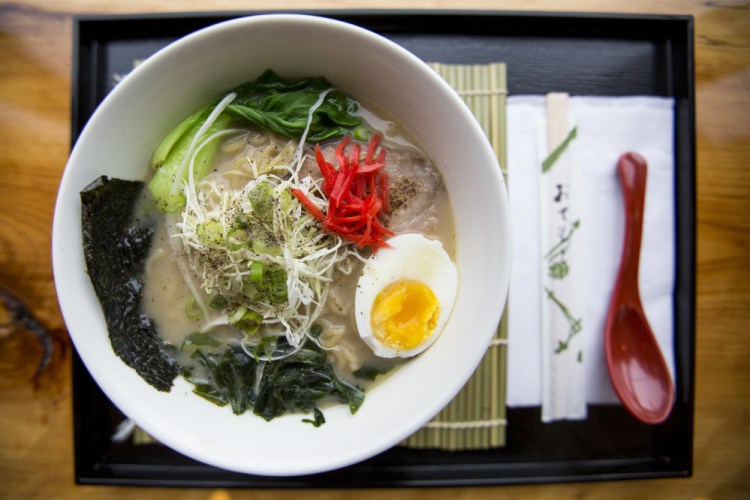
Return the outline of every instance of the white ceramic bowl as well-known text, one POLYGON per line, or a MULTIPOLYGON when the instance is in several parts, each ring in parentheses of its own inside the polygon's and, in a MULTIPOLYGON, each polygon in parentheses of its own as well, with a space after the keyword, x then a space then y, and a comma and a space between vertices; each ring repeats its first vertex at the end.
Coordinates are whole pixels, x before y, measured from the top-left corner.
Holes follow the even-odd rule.
POLYGON ((323 18, 295 15, 261 15, 229 21, 204 29, 174 43, 141 64, 110 93, 91 118, 74 147, 61 182, 53 225, 53 267, 60 305, 73 342, 90 373, 112 402, 146 431, 166 445, 194 459, 233 471, 276 476, 316 473, 353 464, 392 447, 424 425, 454 397, 478 366, 500 319, 510 278, 511 238, 509 207, 504 183, 490 145, 467 108, 446 83, 414 55, 382 37, 355 26, 323 18), (345 404, 325 411, 326 424, 318 428, 302 423, 299 415, 286 416, 267 422, 249 412, 237 417, 227 407, 220 408, 191 393, 192 386, 179 377, 170 394, 154 390, 112 352, 101 309, 86 272, 82 249, 80 191, 101 174, 127 179, 144 179, 150 154, 163 136, 186 115, 240 83, 256 79, 267 67, 286 77, 321 75, 347 93, 375 104, 402 123, 414 136, 442 173, 455 213, 459 291, 454 311, 440 339, 426 352, 367 394, 365 402, 357 414, 351 416, 345 404))

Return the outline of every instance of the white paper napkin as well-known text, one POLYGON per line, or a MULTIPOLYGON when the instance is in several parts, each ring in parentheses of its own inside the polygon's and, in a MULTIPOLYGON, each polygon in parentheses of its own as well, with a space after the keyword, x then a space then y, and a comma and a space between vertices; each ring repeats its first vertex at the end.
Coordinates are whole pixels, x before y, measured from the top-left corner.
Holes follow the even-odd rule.
MULTIPOLYGON (((586 331, 584 352, 586 373, 584 390, 588 404, 619 402, 609 381, 603 347, 603 329, 610 297, 619 265, 624 231, 624 211, 622 194, 615 168, 620 154, 634 150, 646 159, 649 167, 647 183, 639 283, 646 314, 674 378, 672 299, 675 269, 673 114, 673 99, 648 97, 570 97, 569 108, 571 119, 577 124, 576 161, 582 167, 578 192, 585 198, 581 211, 580 241, 585 247, 584 303, 583 324, 586 331)), ((511 96, 507 105, 509 190, 514 230, 514 256, 508 308, 508 406, 539 406, 541 402, 541 318, 542 297, 538 168, 543 158, 539 158, 538 127, 546 119, 544 96, 511 96)))

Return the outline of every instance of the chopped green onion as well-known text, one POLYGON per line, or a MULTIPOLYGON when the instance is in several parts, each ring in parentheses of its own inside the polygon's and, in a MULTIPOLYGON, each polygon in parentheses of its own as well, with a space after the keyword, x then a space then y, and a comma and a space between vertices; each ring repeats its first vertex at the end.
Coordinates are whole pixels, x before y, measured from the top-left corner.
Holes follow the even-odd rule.
POLYGON ((252 250, 259 255, 280 256, 282 255, 282 251, 280 247, 276 245, 268 245, 265 240, 256 238, 252 242, 252 250))
POLYGON ((240 306, 228 319, 229 323, 232 324, 241 330, 247 335, 251 335, 257 333, 262 323, 262 317, 256 312, 247 308, 246 306, 240 306))
POLYGON ((174 195, 166 195, 158 199, 157 203, 157 207, 161 210, 167 213, 175 213, 182 209, 186 204, 186 199, 183 193, 179 193, 174 195))
POLYGON ((224 296, 220 295, 214 295, 209 302, 209 306, 214 309, 219 309, 217 310, 225 309, 228 305, 228 301, 224 296))
POLYGON ((194 320, 202 317, 203 313, 202 309, 200 307, 195 298, 190 298, 185 304, 184 310, 186 314, 189 319, 194 320))
POLYGON ((224 242, 222 226, 217 220, 208 220, 197 226, 196 233, 203 242, 210 245, 220 245, 224 242))
POLYGON ((230 251, 236 251, 242 248, 247 246, 248 238, 247 232, 243 229, 233 229, 229 234, 227 240, 227 246, 230 251))
POLYGON ((246 281, 243 285, 243 293, 246 298, 252 301, 254 301, 261 296, 261 292, 256 286, 246 281))
POLYGON ((245 229, 249 227, 251 223, 251 221, 247 214, 243 213, 239 213, 241 214, 236 215, 234 221, 236 226, 241 227, 239 228, 245 229))
POLYGON ((263 278, 263 271, 264 267, 262 263, 257 261, 253 261, 250 265, 250 282, 256 285, 262 284, 263 278))
POLYGON ((209 347, 219 347, 221 344, 214 336, 209 333, 201 332, 195 332, 188 336, 182 343, 181 349, 184 350, 191 347, 200 347, 204 346, 209 347))
POLYGON ((373 134, 370 129, 364 126, 359 126, 354 129, 353 134, 354 138, 359 141, 368 142, 371 138, 373 134))
POLYGON ((286 281, 286 274, 282 268, 276 268, 269 271, 267 281, 267 283, 270 293, 269 299, 274 303, 282 303, 287 300, 288 296, 286 281))
POLYGON ((293 198, 289 191, 283 190, 280 194, 279 206, 281 210, 284 214, 289 214, 294 206, 293 202, 293 198))
POLYGON ((261 219, 267 219, 271 217, 274 202, 273 195, 273 188, 268 182, 259 182, 256 186, 249 194, 249 200, 254 211, 257 217, 261 219))
POLYGON ((288 297, 286 285, 285 283, 277 283, 273 285, 272 292, 271 301, 276 304, 281 304, 287 301, 288 297))

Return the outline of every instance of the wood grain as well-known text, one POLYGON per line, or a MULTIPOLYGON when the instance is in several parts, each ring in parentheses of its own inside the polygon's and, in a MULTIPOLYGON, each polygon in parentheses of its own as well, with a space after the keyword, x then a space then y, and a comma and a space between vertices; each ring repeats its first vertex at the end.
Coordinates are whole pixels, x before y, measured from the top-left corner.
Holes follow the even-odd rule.
MULTIPOLYGON (((362 498, 415 499, 424 496, 437 499, 500 498, 750 498, 750 337, 750 176, 750 3, 737 1, 689 1, 655 2, 643 0, 533 0, 520 4, 511 1, 471 0, 458 6, 444 0, 357 2, 352 0, 279 2, 262 0, 240 4, 230 0, 211 2, 211 10, 329 8, 447 8, 509 10, 520 8, 538 10, 692 14, 696 19, 698 261, 697 265, 696 404, 694 477, 685 479, 485 488, 367 491, 305 491, 308 500, 362 498)), ((12 3, 0 2, 0 283, 21 293, 39 319, 55 332, 55 358, 40 378, 33 375, 41 352, 32 338, 22 333, 0 341, 0 497, 9 498, 173 498, 298 498, 300 491, 172 490, 75 486, 73 481, 70 358, 71 349, 57 303, 51 268, 51 225, 57 188, 69 152, 71 48, 71 15, 79 13, 171 12, 207 10, 209 5, 198 0, 133 0, 125 3, 102 0, 24 0, 12 3)))

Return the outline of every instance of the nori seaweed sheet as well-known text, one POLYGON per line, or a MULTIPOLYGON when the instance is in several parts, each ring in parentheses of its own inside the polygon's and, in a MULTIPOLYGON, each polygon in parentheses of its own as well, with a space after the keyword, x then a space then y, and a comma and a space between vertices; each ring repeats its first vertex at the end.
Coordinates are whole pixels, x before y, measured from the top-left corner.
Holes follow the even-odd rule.
POLYGON ((159 339, 152 319, 141 312, 142 275, 154 232, 154 226, 134 220, 133 212, 144 186, 143 182, 114 179, 102 176, 81 191, 83 246, 88 273, 103 310, 107 325, 111 344, 115 353, 147 382, 158 390, 168 392, 179 372, 179 366, 165 351, 163 342, 159 339))

